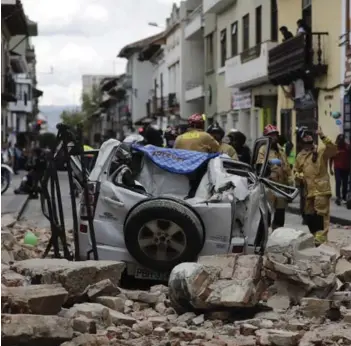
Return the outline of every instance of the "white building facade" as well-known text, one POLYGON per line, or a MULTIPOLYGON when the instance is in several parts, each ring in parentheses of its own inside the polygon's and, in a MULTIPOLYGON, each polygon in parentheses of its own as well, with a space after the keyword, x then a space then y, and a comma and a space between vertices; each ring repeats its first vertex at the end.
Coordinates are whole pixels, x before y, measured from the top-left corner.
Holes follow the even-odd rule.
POLYGON ((217 120, 227 131, 231 128, 237 128, 246 134, 249 146, 257 137, 261 136, 265 125, 276 121, 277 97, 277 88, 270 84, 268 78, 268 53, 270 49, 277 45, 278 37, 277 6, 275 1, 265 1, 261 0, 251 1, 223 0, 203 0, 203 13, 208 14, 214 14, 216 18, 216 38, 217 44, 215 51, 217 64, 215 68, 217 72, 217 120))
POLYGON ((205 93, 204 86, 205 60, 203 31, 204 21, 202 7, 202 0, 188 0, 181 5, 182 25, 182 47, 181 51, 182 81, 182 87, 181 108, 185 118, 189 117, 192 113, 204 113, 205 107, 204 103, 205 93))
POLYGON ((158 34, 128 45, 121 50, 118 57, 128 59, 126 70, 126 78, 130 80, 130 88, 127 94, 129 111, 132 117, 132 122, 137 125, 145 120, 148 116, 148 107, 150 96, 151 83, 154 72, 154 65, 148 60, 142 61, 140 53, 153 42, 156 42, 164 36, 162 34, 158 34))

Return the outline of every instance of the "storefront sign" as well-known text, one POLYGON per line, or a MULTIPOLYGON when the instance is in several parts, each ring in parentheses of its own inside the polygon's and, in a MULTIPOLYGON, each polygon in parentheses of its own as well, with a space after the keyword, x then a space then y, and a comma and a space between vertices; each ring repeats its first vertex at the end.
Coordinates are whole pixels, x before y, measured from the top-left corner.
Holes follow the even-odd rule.
POLYGON ((251 91, 245 91, 243 92, 237 89, 234 89, 232 93, 232 109, 235 110, 248 109, 252 107, 252 98, 251 91))

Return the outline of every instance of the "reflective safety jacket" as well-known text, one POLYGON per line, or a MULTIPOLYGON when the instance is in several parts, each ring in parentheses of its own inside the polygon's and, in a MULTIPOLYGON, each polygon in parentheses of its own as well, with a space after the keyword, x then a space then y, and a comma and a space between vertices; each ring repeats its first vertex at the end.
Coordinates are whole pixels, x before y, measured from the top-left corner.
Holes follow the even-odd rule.
POLYGON ((198 129, 190 129, 183 134, 178 136, 175 141, 174 146, 175 149, 179 149, 195 151, 209 153, 216 153, 220 152, 220 146, 218 142, 208 133, 198 129))
POLYGON ((220 151, 220 153, 226 154, 231 158, 234 160, 238 160, 238 156, 236 151, 231 145, 222 142, 219 149, 220 151))
POLYGON ((337 146, 327 137, 322 137, 322 141, 325 145, 317 150, 317 157, 315 161, 313 160, 314 152, 313 150, 301 150, 297 156, 295 164, 295 179, 300 182, 304 182, 305 192, 305 198, 312 198, 318 196, 332 196, 329 173, 328 172, 328 161, 337 153, 337 146))

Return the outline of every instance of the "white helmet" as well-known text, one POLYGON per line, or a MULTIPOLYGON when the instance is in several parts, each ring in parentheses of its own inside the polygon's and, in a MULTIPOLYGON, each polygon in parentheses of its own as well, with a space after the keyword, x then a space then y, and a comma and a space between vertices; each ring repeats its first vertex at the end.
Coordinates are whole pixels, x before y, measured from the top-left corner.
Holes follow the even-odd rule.
POLYGON ((237 129, 233 128, 227 133, 232 133, 239 132, 237 129))
POLYGON ((131 145, 132 144, 142 144, 144 141, 144 137, 139 134, 132 134, 128 136, 123 140, 123 143, 131 145))

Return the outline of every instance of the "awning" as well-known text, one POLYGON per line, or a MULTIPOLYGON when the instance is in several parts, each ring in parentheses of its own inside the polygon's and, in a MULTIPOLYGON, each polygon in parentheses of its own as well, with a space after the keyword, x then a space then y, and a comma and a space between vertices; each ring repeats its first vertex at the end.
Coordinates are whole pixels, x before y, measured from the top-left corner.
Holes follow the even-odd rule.
POLYGON ((22 35, 28 35, 28 24, 26 16, 25 16, 22 4, 20 0, 16 0, 13 4, 1 4, 1 17, 7 27, 8 31, 10 32, 11 36, 22 35))
POLYGON ((40 89, 33 88, 33 96, 34 98, 38 98, 42 96, 43 95, 43 91, 39 90, 40 89))

